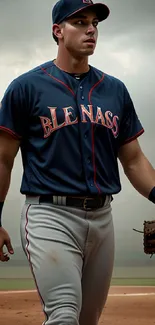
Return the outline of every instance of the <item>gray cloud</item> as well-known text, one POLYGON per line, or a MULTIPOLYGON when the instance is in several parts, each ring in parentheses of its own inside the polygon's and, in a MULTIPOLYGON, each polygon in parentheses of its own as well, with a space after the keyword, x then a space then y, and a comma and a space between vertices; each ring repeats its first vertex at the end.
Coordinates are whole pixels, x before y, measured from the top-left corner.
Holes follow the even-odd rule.
POLYGON ((51 11, 52 1, 30 0, 25 1, 23 0, 9 0, 5 1, 0 1, 0 28, 1 32, 0 37, 2 48, 4 49, 9 47, 10 49, 23 48, 24 50, 36 44, 41 42, 46 43, 46 41, 50 39, 51 35, 51 11))
POLYGON ((149 26, 153 25, 154 27, 154 20, 155 4, 154 0, 147 0, 149 1, 141 0, 133 0, 127 1, 121 0, 117 1, 113 0, 108 0, 107 3, 108 4, 111 11, 110 18, 109 16, 109 21, 108 23, 108 19, 106 23, 108 25, 107 27, 109 31, 111 30, 113 34, 117 33, 121 34, 127 31, 130 32, 130 31, 134 31, 142 29, 142 30, 145 29, 145 26, 149 26), (111 21, 112 24, 110 24, 111 21))

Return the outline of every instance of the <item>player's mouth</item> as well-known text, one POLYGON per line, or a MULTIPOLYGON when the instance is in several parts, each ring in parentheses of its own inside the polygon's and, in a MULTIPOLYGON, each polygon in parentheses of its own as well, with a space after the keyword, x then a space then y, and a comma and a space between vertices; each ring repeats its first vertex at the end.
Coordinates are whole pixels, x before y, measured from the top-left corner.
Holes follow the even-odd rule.
POLYGON ((86 40, 85 43, 93 44, 97 43, 96 42, 94 38, 90 38, 86 40))

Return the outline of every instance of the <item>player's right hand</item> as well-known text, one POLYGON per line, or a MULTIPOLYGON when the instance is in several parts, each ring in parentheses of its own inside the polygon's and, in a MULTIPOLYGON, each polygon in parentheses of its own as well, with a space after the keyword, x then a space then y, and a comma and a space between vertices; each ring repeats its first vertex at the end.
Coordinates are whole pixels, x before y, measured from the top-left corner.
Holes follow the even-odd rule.
POLYGON ((14 254, 14 252, 13 248, 11 244, 11 240, 8 233, 7 232, 3 227, 0 227, 0 261, 5 262, 9 261, 10 258, 8 254, 14 254), (6 246, 8 253, 4 252, 4 246, 6 246))

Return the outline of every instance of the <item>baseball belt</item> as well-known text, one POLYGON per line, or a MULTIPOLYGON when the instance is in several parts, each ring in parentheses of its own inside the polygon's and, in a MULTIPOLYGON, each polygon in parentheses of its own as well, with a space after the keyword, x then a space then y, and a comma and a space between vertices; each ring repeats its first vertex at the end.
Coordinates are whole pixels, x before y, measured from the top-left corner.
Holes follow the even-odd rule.
POLYGON ((34 202, 34 199, 36 203, 48 203, 56 205, 61 205, 79 208, 81 208, 87 211, 88 210, 93 210, 98 209, 103 207, 105 203, 107 198, 109 202, 112 201, 112 197, 108 195, 102 195, 91 197, 86 196, 84 197, 64 196, 43 195, 41 195, 39 196, 27 196, 29 202, 30 202, 32 198, 32 202, 34 202))

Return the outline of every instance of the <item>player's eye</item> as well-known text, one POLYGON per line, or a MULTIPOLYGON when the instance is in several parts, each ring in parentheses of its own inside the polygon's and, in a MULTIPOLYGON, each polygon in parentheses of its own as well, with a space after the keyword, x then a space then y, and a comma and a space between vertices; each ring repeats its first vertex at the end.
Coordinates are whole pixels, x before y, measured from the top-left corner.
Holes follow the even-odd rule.
MULTIPOLYGON (((90 24, 87 22, 89 21, 83 20, 79 20, 75 21, 75 24, 78 25, 84 25, 82 26, 86 25, 85 26, 90 24)), ((98 21, 93 21, 92 24, 95 28, 98 26, 98 21)))
POLYGON ((94 21, 93 24, 94 27, 97 27, 98 25, 98 21, 94 21))
POLYGON ((84 25, 85 24, 84 21, 80 20, 79 20, 75 23, 79 25, 84 25))

